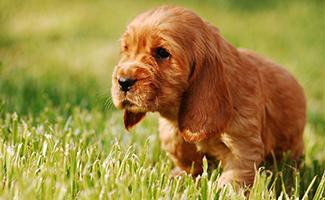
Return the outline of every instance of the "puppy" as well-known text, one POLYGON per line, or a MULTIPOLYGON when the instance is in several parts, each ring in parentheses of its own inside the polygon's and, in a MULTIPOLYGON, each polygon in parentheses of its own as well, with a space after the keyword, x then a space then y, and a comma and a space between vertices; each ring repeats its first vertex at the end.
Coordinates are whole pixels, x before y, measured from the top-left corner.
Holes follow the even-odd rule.
POLYGON ((279 156, 288 151, 293 159, 298 159, 303 153, 303 132, 306 119, 306 103, 303 89, 292 76, 283 68, 274 62, 248 50, 236 49, 221 36, 217 28, 204 21, 192 11, 178 7, 163 6, 137 16, 128 26, 121 39, 121 57, 113 72, 112 79, 112 92, 113 102, 116 107, 124 110, 124 126, 129 129, 140 121, 147 112, 156 112, 160 113, 159 128, 162 148, 167 151, 176 166, 176 171, 183 171, 196 175, 202 172, 202 160, 203 156, 214 159, 220 160, 223 172, 219 180, 219 186, 229 183, 250 184, 254 181, 255 169, 268 155, 273 154, 279 156))

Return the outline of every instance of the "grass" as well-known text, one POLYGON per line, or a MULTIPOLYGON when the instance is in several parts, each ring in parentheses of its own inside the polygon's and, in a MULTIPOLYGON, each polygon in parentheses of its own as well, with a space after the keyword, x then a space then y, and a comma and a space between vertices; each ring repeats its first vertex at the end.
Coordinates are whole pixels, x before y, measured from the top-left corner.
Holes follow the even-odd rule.
POLYGON ((325 179, 325 144, 325 59, 325 17, 323 1, 292 1, 267 0, 259 2, 248 0, 244 2, 235 0, 225 1, 175 1, 170 3, 184 6, 193 9, 210 22, 218 26, 224 36, 237 47, 246 47, 259 52, 283 64, 303 84, 308 100, 308 122, 305 132, 305 157, 299 169, 292 161, 287 159, 275 165, 265 162, 257 172, 255 182, 252 188, 239 191, 230 187, 219 190, 216 186, 221 168, 210 170, 205 162, 205 171, 198 179, 187 176, 180 178, 170 178, 172 163, 161 149, 158 136, 156 114, 151 114, 129 134, 124 130, 122 122, 122 113, 111 106, 109 90, 111 71, 118 58, 118 40, 128 21, 142 11, 159 5, 164 2, 126 1, 62 1, 48 0, 14 1, 5 0, 0 2, 0 178, 0 197, 4 199, 190 199, 244 199, 245 195, 251 199, 324 199, 325 179))

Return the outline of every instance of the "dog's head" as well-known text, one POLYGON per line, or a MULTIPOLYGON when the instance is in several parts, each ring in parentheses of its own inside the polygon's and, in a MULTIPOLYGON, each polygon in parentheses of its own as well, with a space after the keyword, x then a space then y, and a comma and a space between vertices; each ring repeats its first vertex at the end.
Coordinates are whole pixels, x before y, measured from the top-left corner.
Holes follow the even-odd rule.
POLYGON ((125 110, 124 121, 126 128, 131 127, 142 119, 146 112, 156 112, 176 118, 180 129, 187 140, 191 141, 203 138, 217 129, 209 127, 209 123, 218 124, 220 129, 225 126, 228 115, 229 94, 223 74, 223 68, 221 58, 217 50, 217 30, 206 23, 193 12, 182 8, 165 6, 142 14, 135 18, 128 26, 121 39, 121 57, 113 72, 112 81, 112 93, 113 101, 116 107, 125 110), (223 117, 214 118, 215 113, 219 113, 223 117), (215 122, 210 120, 220 120, 215 122))

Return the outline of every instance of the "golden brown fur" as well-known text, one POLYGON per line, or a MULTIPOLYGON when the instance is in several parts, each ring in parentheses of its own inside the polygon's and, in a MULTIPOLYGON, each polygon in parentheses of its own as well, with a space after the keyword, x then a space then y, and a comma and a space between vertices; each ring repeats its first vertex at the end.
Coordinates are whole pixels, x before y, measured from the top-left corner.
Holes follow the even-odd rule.
POLYGON ((196 174, 200 173, 202 169, 201 162, 204 155, 220 160, 224 171, 218 184, 222 185, 234 181, 238 183, 251 184, 254 178, 254 167, 259 165, 271 151, 280 156, 284 151, 290 151, 293 159, 297 159, 303 154, 303 131, 305 123, 305 110, 306 105, 303 91, 297 82, 285 69, 271 61, 247 50, 237 49, 223 39, 216 28, 204 21, 193 12, 183 8, 165 6, 144 13, 135 18, 128 26, 121 39, 122 48, 120 60, 113 73, 112 88, 113 103, 120 109, 125 109, 124 120, 126 128, 130 128, 141 120, 147 112, 158 112, 160 116, 160 136, 163 149, 167 151, 178 168, 182 169, 189 173, 196 174), (118 77, 130 77, 137 81, 128 92, 121 92, 118 83, 118 77), (157 59, 155 52, 161 47, 165 49, 171 54, 167 59, 157 59), (191 172, 193 161, 194 167, 191 172))

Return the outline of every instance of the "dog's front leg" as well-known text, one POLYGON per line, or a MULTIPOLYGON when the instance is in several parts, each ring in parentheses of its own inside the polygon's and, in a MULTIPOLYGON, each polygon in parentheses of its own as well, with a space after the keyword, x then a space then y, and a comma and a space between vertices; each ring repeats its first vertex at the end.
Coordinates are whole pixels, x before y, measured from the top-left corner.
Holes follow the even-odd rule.
POLYGON ((198 152, 195 144, 185 142, 183 138, 178 134, 178 130, 175 125, 168 121, 163 118, 159 120, 160 125, 159 127, 160 137, 162 149, 164 149, 172 160, 175 165, 174 171, 173 169, 172 174, 174 176, 180 175, 185 172, 194 175, 194 176, 200 174, 202 171, 202 163, 203 153, 198 152))
POLYGON ((261 137, 257 134, 253 134, 248 136, 239 135, 241 136, 224 133, 221 136, 221 141, 226 145, 229 150, 226 154, 222 155, 220 159, 223 168, 223 172, 219 180, 219 187, 229 183, 234 184, 244 185, 242 184, 248 185, 252 184, 254 180, 256 167, 261 163, 264 157, 264 148, 263 143, 261 137))

